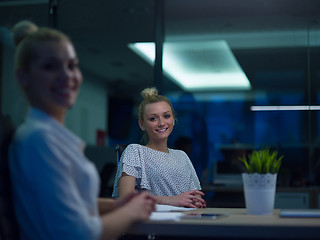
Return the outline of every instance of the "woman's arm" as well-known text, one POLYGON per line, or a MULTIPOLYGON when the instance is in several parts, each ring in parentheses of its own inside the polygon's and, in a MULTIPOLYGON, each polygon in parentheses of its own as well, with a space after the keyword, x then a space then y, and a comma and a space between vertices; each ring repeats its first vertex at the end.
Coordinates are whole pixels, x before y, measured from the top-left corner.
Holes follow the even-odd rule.
MULTIPOLYGON (((116 198, 118 199, 108 198, 98 198, 98 204, 99 214, 102 215, 103 215, 110 212, 115 210, 125 205, 132 200, 132 198, 136 196, 138 192, 136 191, 134 191, 122 197, 116 198)), ((154 198, 153 197, 155 203, 156 202, 154 198)))
POLYGON ((136 179, 136 178, 127 174, 123 172, 122 175, 119 180, 118 187, 118 196, 121 197, 125 196, 135 191, 136 179))
POLYGON ((99 214, 102 215, 111 211, 114 210, 114 209, 116 205, 116 200, 111 198, 98 198, 98 204, 99 214))
MULTIPOLYGON (((201 191, 197 190, 190 190, 192 191, 185 192, 175 196, 153 196, 156 200, 157 204, 169 205, 176 206, 184 207, 197 208, 201 208, 206 207, 206 201, 200 197, 204 195, 205 194, 201 191)), ((121 197, 125 196, 135 191, 136 178, 125 173, 122 173, 122 175, 119 180, 118 192, 118 196, 121 197)))

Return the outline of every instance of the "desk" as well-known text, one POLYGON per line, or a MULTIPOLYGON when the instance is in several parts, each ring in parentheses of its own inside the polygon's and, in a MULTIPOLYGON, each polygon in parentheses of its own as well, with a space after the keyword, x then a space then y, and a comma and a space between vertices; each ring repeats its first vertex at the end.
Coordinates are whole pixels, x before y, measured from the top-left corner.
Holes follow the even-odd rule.
POLYGON ((190 212, 217 213, 227 213, 229 216, 216 219, 207 220, 195 219, 184 219, 177 221, 149 221, 137 224, 130 229, 127 233, 131 235, 147 235, 149 234, 161 237, 161 236, 180 237, 192 237, 195 239, 215 238, 219 239, 287 239, 285 240, 294 239, 320 239, 320 218, 280 218, 278 209, 274 210, 274 215, 247 215, 244 208, 209 208, 205 209, 197 209, 190 212))

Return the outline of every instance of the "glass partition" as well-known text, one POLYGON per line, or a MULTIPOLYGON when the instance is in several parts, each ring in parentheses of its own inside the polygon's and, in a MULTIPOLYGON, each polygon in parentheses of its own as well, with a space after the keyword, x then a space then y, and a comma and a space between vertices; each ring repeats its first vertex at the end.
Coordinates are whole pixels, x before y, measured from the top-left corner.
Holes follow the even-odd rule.
MULTIPOLYGON (((238 183, 240 174, 243 170, 238 158, 253 150, 267 147, 284 155, 283 164, 280 171, 278 185, 283 186, 292 186, 297 187, 319 185, 319 116, 319 99, 318 88, 319 76, 320 14, 314 9, 319 9, 319 1, 261 0, 263 1, 250 0, 240 1, 234 0, 200 1, 165 1, 165 43, 186 44, 197 42, 198 46, 185 49, 181 53, 185 62, 189 62, 189 69, 194 82, 200 82, 200 75, 193 75, 192 70, 205 72, 211 69, 224 71, 225 58, 215 49, 201 50, 201 42, 214 41, 225 41, 250 83, 250 89, 209 88, 198 90, 187 90, 172 80, 172 76, 165 75, 165 93, 172 101, 178 115, 178 122, 170 141, 171 146, 181 136, 192 139, 192 149, 190 156, 204 184, 221 183, 238 183)), ((212 76, 211 81, 217 81, 218 77, 212 76)), ((232 78, 231 74, 224 82, 232 78)))

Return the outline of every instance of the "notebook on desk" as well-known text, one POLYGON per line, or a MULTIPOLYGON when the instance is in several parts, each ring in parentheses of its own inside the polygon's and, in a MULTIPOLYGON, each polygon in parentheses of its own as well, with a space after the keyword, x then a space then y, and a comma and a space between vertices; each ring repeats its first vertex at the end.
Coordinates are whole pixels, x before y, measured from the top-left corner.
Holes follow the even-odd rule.
POLYGON ((285 217, 294 218, 292 217, 301 218, 320 218, 320 209, 281 209, 280 212, 280 217, 285 217))

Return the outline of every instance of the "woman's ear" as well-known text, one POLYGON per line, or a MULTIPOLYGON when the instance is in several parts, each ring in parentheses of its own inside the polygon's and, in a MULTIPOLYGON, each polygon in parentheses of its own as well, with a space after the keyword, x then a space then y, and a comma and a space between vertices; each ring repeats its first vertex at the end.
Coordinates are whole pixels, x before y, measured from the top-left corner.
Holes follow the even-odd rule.
POLYGON ((138 119, 138 123, 139 125, 141 130, 144 131, 146 129, 141 125, 143 125, 141 121, 139 120, 138 119))
POLYGON ((21 70, 17 70, 16 72, 16 76, 20 84, 23 88, 27 87, 30 83, 29 80, 28 75, 25 71, 21 70))

